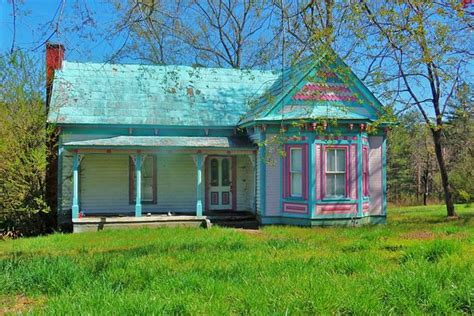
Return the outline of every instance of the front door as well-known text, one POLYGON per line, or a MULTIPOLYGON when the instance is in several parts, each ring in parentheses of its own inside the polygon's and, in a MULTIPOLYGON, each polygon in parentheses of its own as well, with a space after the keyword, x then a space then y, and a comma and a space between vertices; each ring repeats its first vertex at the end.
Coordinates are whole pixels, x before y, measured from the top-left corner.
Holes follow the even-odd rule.
POLYGON ((232 174, 232 159, 229 157, 209 157, 207 169, 209 182, 208 197, 208 210, 232 210, 232 181, 233 183, 232 174))

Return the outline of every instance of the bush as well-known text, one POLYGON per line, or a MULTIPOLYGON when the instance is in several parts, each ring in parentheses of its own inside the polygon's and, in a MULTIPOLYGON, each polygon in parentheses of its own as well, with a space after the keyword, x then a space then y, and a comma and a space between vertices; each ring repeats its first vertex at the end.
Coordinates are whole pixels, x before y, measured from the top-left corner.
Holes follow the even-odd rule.
POLYGON ((39 87, 44 87, 42 77, 36 73, 39 68, 26 55, 18 54, 0 56, 0 67, 3 71, 0 83, 0 209, 0 231, 14 231, 25 235, 38 234, 49 230, 51 223, 50 210, 46 202, 45 195, 46 190, 45 175, 48 155, 47 144, 50 133, 46 125, 46 108, 39 87))

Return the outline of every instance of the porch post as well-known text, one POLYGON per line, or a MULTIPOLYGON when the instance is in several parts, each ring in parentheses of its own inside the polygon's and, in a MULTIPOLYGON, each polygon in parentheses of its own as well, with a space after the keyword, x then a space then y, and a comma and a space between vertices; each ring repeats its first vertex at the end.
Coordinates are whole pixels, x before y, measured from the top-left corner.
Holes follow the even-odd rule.
POLYGON ((73 157, 73 195, 72 214, 72 218, 74 219, 78 218, 79 212, 79 187, 78 189, 79 183, 79 175, 78 171, 79 167, 79 154, 76 152, 74 152, 73 157))
POLYGON ((142 155, 138 153, 135 157, 135 173, 136 177, 135 182, 135 189, 136 195, 135 200, 136 198, 135 211, 135 217, 141 217, 142 215, 141 194, 141 177, 142 159, 142 155))
POLYGON ((206 156, 201 153, 197 153, 199 154, 193 155, 193 158, 197 168, 197 180, 196 201, 196 216, 201 217, 202 217, 203 213, 203 206, 202 202, 203 192, 202 186, 203 188, 202 181, 202 168, 204 161, 205 157, 206 156))

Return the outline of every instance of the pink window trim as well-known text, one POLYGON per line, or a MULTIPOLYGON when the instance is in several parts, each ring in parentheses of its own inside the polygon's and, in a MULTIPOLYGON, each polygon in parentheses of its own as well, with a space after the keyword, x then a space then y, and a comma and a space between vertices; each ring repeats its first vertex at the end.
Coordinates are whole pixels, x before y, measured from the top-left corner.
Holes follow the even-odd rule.
POLYGON ((320 166, 322 171, 321 174, 321 184, 322 182, 321 191, 321 198, 324 199, 326 195, 326 164, 325 166, 326 158, 326 153, 328 149, 344 149, 346 154, 345 171, 345 176, 346 180, 345 187, 345 197, 350 197, 349 186, 350 182, 349 177, 350 172, 349 167, 349 145, 322 145, 321 148, 321 164, 320 166))
POLYGON ((369 147, 365 146, 362 148, 363 170, 363 196, 369 196, 369 179, 368 160, 368 148, 369 147))
POLYGON ((284 159, 283 169, 284 177, 284 182, 283 197, 287 198, 291 197, 291 177, 290 175, 291 149, 296 148, 302 148, 302 168, 303 166, 302 175, 302 198, 307 201, 308 195, 308 144, 285 144, 284 147, 285 153, 286 155, 284 159))

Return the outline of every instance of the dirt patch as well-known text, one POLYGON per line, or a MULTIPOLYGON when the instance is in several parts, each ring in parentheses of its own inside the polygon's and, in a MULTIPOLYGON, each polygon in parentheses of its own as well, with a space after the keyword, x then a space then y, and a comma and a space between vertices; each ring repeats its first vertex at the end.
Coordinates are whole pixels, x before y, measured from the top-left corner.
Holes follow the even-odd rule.
POLYGON ((250 234, 255 235, 263 234, 263 231, 258 229, 250 229, 236 228, 235 230, 239 232, 242 232, 250 234))
POLYGON ((16 295, 18 296, 4 297, 0 297, 0 315, 13 314, 18 314, 25 313, 30 311, 34 308, 43 303, 42 299, 37 299, 29 298, 23 295, 16 295))
POLYGON ((417 232, 413 232, 401 235, 402 238, 407 239, 418 239, 427 240, 434 239, 436 238, 436 234, 432 233, 434 232, 426 231, 419 231, 417 232))

